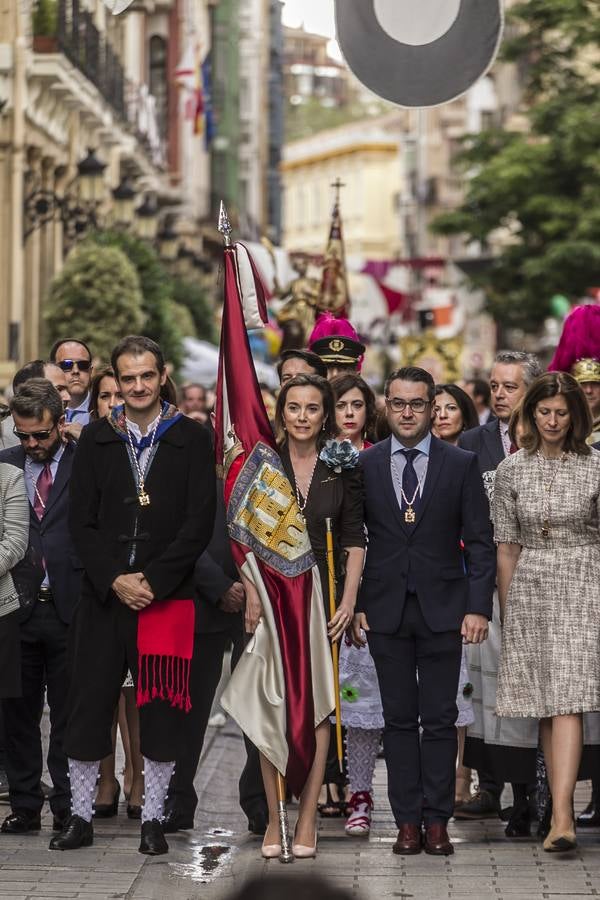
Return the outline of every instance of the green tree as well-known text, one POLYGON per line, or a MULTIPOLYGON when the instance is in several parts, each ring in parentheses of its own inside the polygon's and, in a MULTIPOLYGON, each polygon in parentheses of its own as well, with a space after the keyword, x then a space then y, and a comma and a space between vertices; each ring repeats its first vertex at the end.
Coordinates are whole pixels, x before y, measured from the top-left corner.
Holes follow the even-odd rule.
POLYGON ((472 281, 486 291, 489 310, 501 324, 535 330, 550 313, 550 297, 561 293, 575 300, 600 280, 600 4, 595 0, 529 0, 517 3, 509 15, 510 27, 503 51, 503 59, 517 63, 524 77, 527 128, 524 132, 491 130, 466 138, 458 162, 468 178, 464 203, 457 209, 436 217, 431 229, 438 234, 462 234, 487 246, 496 229, 508 229, 512 238, 472 281))
POLYGON ((160 344, 166 360, 171 363, 176 373, 182 362, 182 334, 170 314, 169 302, 172 298, 173 286, 170 274, 151 245, 134 235, 118 229, 95 232, 89 240, 102 246, 114 246, 120 248, 126 255, 137 271, 139 278, 142 295, 142 307, 145 317, 143 333, 160 344))
POLYGON ((63 269, 53 281, 44 313, 49 345, 69 333, 90 344, 94 353, 105 362, 109 360, 112 348, 125 334, 138 332, 143 328, 144 316, 141 306, 142 297, 137 272, 122 251, 115 247, 102 247, 89 243, 78 248, 69 256, 63 269))
POLYGON ((193 321, 194 327, 193 335, 201 339, 216 343, 217 338, 214 314, 214 310, 205 290, 198 282, 189 280, 177 276, 172 279, 172 298, 177 304, 186 308, 189 312, 193 321))

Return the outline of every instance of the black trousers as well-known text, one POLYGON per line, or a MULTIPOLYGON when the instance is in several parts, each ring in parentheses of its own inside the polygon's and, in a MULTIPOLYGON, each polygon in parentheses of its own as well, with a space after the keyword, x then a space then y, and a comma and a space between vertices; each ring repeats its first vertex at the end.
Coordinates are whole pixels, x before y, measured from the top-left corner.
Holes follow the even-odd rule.
POLYGON ((456 702, 460 670, 462 644, 459 631, 433 633, 425 622, 416 595, 408 594, 401 626, 394 635, 368 632, 369 647, 375 663, 380 687, 385 725, 383 740, 388 776, 388 796, 397 825, 446 822, 453 814, 457 747, 456 719, 458 714, 456 702))
MULTIPOLYGON (((123 681, 128 667, 137 685, 138 654, 137 647, 137 614, 113 597, 105 606, 84 594, 77 608, 70 632, 69 650, 71 679, 68 700, 69 713, 64 746, 68 757, 84 761, 99 760, 112 753, 111 728, 123 681)), ((163 762, 176 760, 185 716, 183 711, 171 707, 168 701, 156 700, 139 708, 141 754, 152 760, 163 762)))
POLYGON ((67 759, 63 747, 67 715, 68 666, 67 662, 68 628, 59 618, 53 603, 37 601, 29 619, 20 625, 22 697, 2 700, 2 710, 6 738, 5 763, 9 783, 11 808, 39 811, 45 802, 40 783, 43 769, 42 741, 40 725, 45 687, 50 711, 50 735, 47 762, 53 785, 49 803, 54 813, 62 813, 70 807, 70 794, 67 759))
MULTIPOLYGON (((242 633, 236 634, 233 630, 213 633, 195 635, 193 660, 191 669, 190 686, 192 709, 184 718, 181 742, 177 754, 175 771, 171 779, 166 807, 166 813, 172 812, 185 819, 193 821, 198 799, 194 782, 202 750, 206 729, 215 694, 221 675, 224 654, 233 638, 232 669, 236 665, 243 649, 244 641, 242 633)), ((249 819, 259 815, 266 819, 267 808, 263 785, 258 750, 246 739, 247 760, 239 782, 240 804, 249 819)))
POLYGON ((207 725, 214 697, 221 675, 224 654, 232 638, 228 631, 206 634, 196 634, 194 638, 194 648, 190 676, 190 693, 192 705, 190 712, 186 714, 182 725, 181 738, 177 752, 175 770, 171 779, 166 806, 166 813, 173 812, 185 819, 193 820, 198 799, 194 783, 203 745, 207 725))

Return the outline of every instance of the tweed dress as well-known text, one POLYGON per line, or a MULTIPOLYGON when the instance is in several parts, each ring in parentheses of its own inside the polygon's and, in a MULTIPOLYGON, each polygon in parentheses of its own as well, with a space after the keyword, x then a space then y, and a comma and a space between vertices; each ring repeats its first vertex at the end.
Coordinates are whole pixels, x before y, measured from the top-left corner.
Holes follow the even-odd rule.
POLYGON ((501 462, 496 474, 494 504, 495 537, 497 542, 521 544, 522 549, 509 590, 503 630, 496 708, 497 715, 509 717, 543 717, 600 710, 600 535, 599 530, 600 452, 593 450, 589 456, 568 453, 564 460, 546 460, 522 450, 501 462), (544 497, 547 493, 549 536, 543 537, 544 497), (549 493, 547 487, 556 471, 549 493))

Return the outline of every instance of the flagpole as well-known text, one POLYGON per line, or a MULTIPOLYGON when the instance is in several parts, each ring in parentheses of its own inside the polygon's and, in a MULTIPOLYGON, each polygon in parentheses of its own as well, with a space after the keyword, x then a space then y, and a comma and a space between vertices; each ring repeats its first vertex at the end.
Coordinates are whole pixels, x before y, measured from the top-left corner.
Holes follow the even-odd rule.
MULTIPOLYGON (((340 772, 343 773, 343 749, 340 694, 339 675, 339 650, 337 641, 332 641, 331 646, 333 673, 334 681, 337 755, 340 772)), ((326 530, 326 543, 329 590, 329 603, 330 619, 334 618, 336 611, 336 600, 334 566, 334 556, 332 526, 332 518, 325 518, 326 530)))
MULTIPOLYGON (((281 851, 279 858, 281 863, 293 863, 294 859, 286 804, 286 787, 285 774, 276 770, 276 783, 277 805, 281 851)), ((231 238, 232 228, 224 203, 221 201, 219 210, 218 231, 222 234, 225 251, 231 251, 234 245, 231 238)))

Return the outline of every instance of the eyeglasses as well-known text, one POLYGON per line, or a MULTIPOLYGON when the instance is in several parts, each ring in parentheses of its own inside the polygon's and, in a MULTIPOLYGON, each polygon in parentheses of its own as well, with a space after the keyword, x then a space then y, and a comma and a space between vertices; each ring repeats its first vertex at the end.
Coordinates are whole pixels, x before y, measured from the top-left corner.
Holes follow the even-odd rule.
POLYGON ((23 432, 18 430, 16 426, 13 427, 13 432, 20 441, 25 441, 33 437, 37 441, 47 440, 54 430, 56 426, 54 426, 50 429, 30 432, 23 432))
POLYGON ((71 372, 76 366, 79 371, 84 372, 89 371, 92 365, 91 360, 83 360, 65 359, 58 363, 58 365, 63 372, 71 372))
POLYGON ((391 407, 394 412, 403 412, 408 405, 413 412, 423 412, 430 402, 420 398, 413 399, 408 401, 396 397, 392 398, 386 397, 385 402, 391 407))

